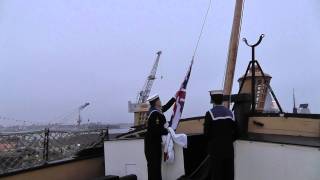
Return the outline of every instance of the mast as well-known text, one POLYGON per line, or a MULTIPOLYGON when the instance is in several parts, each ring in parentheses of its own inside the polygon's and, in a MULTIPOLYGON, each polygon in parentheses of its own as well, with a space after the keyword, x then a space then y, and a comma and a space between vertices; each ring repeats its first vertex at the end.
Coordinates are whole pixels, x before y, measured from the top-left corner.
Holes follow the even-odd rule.
MULTIPOLYGON (((229 45, 228 55, 226 73, 225 71, 224 90, 224 94, 229 96, 230 94, 231 96, 233 82, 234 78, 235 69, 237 56, 239 40, 241 28, 241 24, 243 7, 244 0, 236 0, 236 3, 234 13, 233 23, 232 28, 229 45)), ((228 107, 229 107, 229 101, 226 101, 224 105, 228 107)))

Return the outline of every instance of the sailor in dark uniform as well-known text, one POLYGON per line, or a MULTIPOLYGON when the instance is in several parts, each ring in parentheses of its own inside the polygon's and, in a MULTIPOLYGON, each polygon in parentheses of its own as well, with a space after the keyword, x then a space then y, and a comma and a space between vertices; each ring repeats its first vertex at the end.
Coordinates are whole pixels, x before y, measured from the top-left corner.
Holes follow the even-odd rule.
POLYGON ((212 109, 206 112, 204 126, 204 134, 208 141, 208 152, 210 156, 211 164, 211 180, 234 180, 234 152, 233 143, 236 138, 236 123, 232 111, 222 105, 223 103, 223 91, 210 91, 211 101, 214 104, 212 109))
POLYGON ((151 106, 148 115, 147 124, 147 131, 145 135, 145 155, 147 160, 148 176, 148 180, 162 180, 161 173, 162 150, 161 144, 162 140, 161 136, 168 133, 167 129, 164 127, 166 123, 166 119, 163 113, 167 111, 175 102, 175 98, 172 98, 166 105, 162 106, 160 99, 158 95, 153 95, 148 100, 151 106))

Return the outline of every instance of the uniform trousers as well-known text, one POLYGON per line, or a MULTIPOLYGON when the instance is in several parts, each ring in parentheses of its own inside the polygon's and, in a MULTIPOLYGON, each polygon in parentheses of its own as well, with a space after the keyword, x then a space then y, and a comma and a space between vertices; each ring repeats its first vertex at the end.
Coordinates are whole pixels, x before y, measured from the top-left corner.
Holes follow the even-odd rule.
POLYGON ((148 176, 148 180, 162 180, 161 172, 162 154, 161 145, 156 148, 147 148, 145 152, 145 154, 147 162, 148 176))

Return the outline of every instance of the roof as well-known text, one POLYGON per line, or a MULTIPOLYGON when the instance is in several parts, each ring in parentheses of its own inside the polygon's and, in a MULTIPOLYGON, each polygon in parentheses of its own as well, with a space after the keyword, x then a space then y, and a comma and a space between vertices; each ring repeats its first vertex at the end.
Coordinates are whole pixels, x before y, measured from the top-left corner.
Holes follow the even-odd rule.
MULTIPOLYGON (((262 77, 262 73, 258 67, 256 65, 255 68, 255 76, 258 77, 262 77)), ((251 78, 252 76, 252 74, 251 67, 248 73, 246 78, 251 78)), ((272 79, 271 78, 273 77, 267 73, 264 72, 265 77, 272 79)), ((244 77, 246 75, 242 75, 238 80, 239 81, 241 81, 244 77)))

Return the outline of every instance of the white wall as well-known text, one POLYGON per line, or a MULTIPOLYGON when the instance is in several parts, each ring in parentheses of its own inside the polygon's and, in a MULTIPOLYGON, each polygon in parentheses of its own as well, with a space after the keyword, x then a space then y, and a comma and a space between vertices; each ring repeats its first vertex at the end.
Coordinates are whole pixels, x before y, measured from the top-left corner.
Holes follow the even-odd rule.
POLYGON ((305 147, 301 146, 285 145, 278 144, 272 143, 268 143, 244 141, 237 141, 235 144, 235 168, 236 180, 320 180, 320 152, 318 148, 305 147))
MULTIPOLYGON (((139 180, 147 180, 147 168, 146 161, 144 153, 144 139, 136 139, 132 140, 107 141, 104 143, 105 159, 105 175, 114 175, 123 176, 131 174, 137 175, 139 180)), ((175 180, 186 172, 184 172, 183 150, 181 147, 175 146, 175 160, 174 164, 164 164, 163 162, 162 169, 162 176, 164 180, 175 180)))

